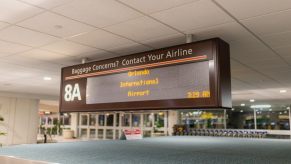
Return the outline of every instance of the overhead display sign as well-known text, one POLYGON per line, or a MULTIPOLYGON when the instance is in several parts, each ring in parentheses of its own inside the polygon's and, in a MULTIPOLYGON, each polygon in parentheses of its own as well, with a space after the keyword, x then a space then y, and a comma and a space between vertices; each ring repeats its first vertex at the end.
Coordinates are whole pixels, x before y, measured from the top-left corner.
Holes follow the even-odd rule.
POLYGON ((196 42, 130 55, 99 61, 62 68, 62 74, 60 104, 60 112, 96 111, 119 110, 139 110, 200 108, 231 108, 230 71, 229 48, 228 44, 218 38, 196 42))

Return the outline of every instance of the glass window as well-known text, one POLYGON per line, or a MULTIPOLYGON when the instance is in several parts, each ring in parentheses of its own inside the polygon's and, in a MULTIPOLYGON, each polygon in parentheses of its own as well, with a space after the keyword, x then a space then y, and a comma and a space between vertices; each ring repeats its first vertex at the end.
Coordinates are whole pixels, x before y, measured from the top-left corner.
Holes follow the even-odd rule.
POLYGON ((141 120, 141 115, 139 114, 132 114, 132 126, 135 127, 139 127, 140 125, 140 121, 141 123, 140 118, 141 120))
POLYGON ((96 124, 96 114, 90 114, 89 118, 89 122, 90 126, 95 126, 96 124))
POLYGON ((54 117, 53 119, 53 123, 54 125, 58 123, 58 118, 54 117))
POLYGON ((43 117, 42 115, 41 120, 41 125, 45 125, 46 123, 46 117, 43 117))
POLYGON ((143 131, 143 137, 151 137, 151 131, 147 130, 145 131, 143 131))
POLYGON ((127 127, 130 125, 130 114, 121 114, 122 124, 122 126, 127 127))
POLYGON ((153 114, 145 114, 143 115, 144 127, 152 127, 153 114))
POLYGON ((86 115, 81 115, 81 125, 86 126, 88 125, 88 116, 86 115))
POLYGON ((104 131, 103 129, 98 129, 98 139, 103 139, 103 135, 104 131))
POLYGON ((164 112, 161 112, 154 114, 155 119, 154 117, 155 121, 154 119, 154 125, 156 128, 160 128, 164 127, 164 112))
POLYGON ((115 139, 119 139, 119 130, 116 130, 115 139))
POLYGON ((90 138, 96 138, 96 130, 94 129, 90 129, 90 138))
POLYGON ((255 129, 254 120, 254 113, 252 109, 242 108, 234 108, 230 110, 227 110, 227 128, 230 129, 255 129))
POLYGON ((114 115, 112 114, 106 114, 106 126, 113 126, 114 115))
POLYGON ((288 110, 280 110, 280 109, 276 111, 275 109, 275 111, 268 109, 270 110, 256 110, 256 117, 257 125, 257 129, 261 129, 276 130, 288 130, 290 129, 289 124, 289 114, 288 110))
POLYGON ((83 138, 87 138, 87 129, 81 129, 81 130, 80 134, 81 132, 80 137, 83 138))
POLYGON ((103 114, 99 114, 101 115, 98 115, 98 125, 100 126, 104 126, 105 122, 105 116, 103 114))
POLYGON ((64 115, 64 123, 62 124, 66 125, 70 125, 71 123, 71 116, 69 113, 68 115, 64 115))
POLYGON ((111 129, 107 129, 106 132, 106 139, 113 139, 113 130, 111 129))
POLYGON ((47 120, 49 121, 47 121, 49 126, 50 125, 52 124, 52 120, 49 116, 47 120))
POLYGON ((116 113, 116 127, 120 126, 119 125, 119 120, 120 114, 118 113, 116 113))

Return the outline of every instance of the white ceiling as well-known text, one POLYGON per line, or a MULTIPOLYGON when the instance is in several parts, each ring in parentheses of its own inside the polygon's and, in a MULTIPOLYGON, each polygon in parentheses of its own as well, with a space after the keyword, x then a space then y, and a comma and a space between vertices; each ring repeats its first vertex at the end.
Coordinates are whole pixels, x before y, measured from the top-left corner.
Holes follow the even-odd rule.
POLYGON ((96 60, 134 53, 184 43, 184 34, 194 34, 196 40, 206 39, 214 37, 220 37, 229 43, 231 48, 231 64, 233 99, 235 103, 246 103, 252 98, 258 102, 291 103, 291 0, 161 0, 69 0, 0 0, 0 90, 3 91, 55 96, 59 96, 60 74, 61 67, 80 63, 81 58, 87 57, 92 60, 96 60), (52 76, 52 81, 43 81, 44 76, 52 76), (279 93, 279 89, 287 89, 287 93, 279 93))

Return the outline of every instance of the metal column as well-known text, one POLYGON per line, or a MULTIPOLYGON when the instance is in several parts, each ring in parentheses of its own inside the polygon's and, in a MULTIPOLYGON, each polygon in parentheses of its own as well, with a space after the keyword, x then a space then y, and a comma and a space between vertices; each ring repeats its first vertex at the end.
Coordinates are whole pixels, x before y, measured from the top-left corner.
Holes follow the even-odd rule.
POLYGON ((254 107, 254 129, 257 129, 257 125, 256 114, 256 109, 254 107))

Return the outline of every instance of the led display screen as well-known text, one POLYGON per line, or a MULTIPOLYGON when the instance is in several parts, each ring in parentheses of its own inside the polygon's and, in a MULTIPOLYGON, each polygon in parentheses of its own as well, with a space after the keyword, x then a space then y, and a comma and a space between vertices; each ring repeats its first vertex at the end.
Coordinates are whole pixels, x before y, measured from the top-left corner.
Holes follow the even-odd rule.
POLYGON ((60 112, 66 112, 121 110, 144 110, 167 109, 204 108, 231 108, 230 88, 229 49, 228 44, 218 38, 208 40, 175 46, 141 53, 114 58, 62 68, 61 96, 60 101, 60 112))

